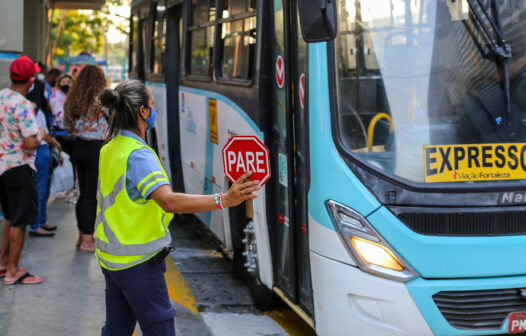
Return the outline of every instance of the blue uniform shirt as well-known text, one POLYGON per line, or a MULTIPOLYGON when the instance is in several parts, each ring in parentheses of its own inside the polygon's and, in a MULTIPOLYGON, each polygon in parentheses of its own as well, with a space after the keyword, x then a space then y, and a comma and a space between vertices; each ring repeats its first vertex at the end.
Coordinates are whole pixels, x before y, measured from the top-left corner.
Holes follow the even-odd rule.
MULTIPOLYGON (((156 156, 151 150, 144 148, 132 152, 128 159, 126 179, 126 189, 130 197, 133 201, 137 201, 143 198, 149 201, 151 193, 161 186, 163 185, 170 184, 166 181, 160 181, 148 187, 141 193, 138 188, 139 183, 145 179, 149 175, 154 172, 162 171, 156 156)), ((120 135, 133 138, 141 142, 142 144, 147 145, 139 136, 132 132, 127 130, 119 130, 120 135)))

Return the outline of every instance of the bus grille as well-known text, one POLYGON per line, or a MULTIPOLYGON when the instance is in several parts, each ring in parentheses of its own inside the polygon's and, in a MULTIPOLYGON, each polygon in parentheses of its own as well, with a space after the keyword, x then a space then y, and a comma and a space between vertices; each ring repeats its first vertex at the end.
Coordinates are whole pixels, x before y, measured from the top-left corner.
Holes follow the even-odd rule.
POLYGON ((526 300, 521 296, 521 291, 526 291, 526 289, 501 289, 497 290, 463 291, 445 291, 437 293, 432 297, 445 319, 454 327, 461 329, 483 330, 484 329, 490 330, 501 329, 502 325, 509 314, 513 312, 526 311, 526 300))
POLYGON ((485 208, 471 208, 461 211, 456 211, 450 208, 439 209, 435 208, 431 209, 396 207, 390 207, 391 211, 406 225, 414 231, 421 234, 430 235, 467 236, 491 236, 514 235, 526 235, 526 208, 505 209, 485 208))

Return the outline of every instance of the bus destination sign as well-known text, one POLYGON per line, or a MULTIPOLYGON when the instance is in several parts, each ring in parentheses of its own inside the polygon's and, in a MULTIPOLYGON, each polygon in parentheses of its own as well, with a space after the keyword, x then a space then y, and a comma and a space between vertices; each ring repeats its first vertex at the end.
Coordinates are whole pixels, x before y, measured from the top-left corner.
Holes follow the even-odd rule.
POLYGON ((507 180, 526 179, 526 143, 504 143, 502 144, 480 144, 458 145, 436 145, 424 146, 425 183, 444 182, 492 181, 503 180, 507 180))

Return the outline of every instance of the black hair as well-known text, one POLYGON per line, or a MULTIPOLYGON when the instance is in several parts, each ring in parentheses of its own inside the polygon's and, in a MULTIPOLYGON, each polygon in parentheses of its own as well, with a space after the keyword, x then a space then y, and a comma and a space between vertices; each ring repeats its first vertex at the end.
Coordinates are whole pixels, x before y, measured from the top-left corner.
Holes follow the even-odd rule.
POLYGON ((50 76, 54 75, 56 76, 60 76, 61 74, 60 70, 57 68, 52 68, 47 72, 46 76, 50 76))
POLYGON ((109 126, 107 142, 116 136, 119 130, 124 129, 138 130, 138 114, 141 106, 148 107, 150 97, 144 84, 137 80, 128 80, 120 83, 115 89, 106 89, 99 98, 101 106, 109 109, 109 126))
POLYGON ((12 84, 16 85, 20 85, 27 84, 30 79, 31 78, 29 78, 25 80, 19 80, 11 78, 10 79, 12 83, 12 84))
POLYGON ((60 84, 61 80, 65 78, 69 78, 72 82, 73 80, 73 78, 71 74, 66 72, 65 72, 63 73, 59 76, 59 77, 56 82, 56 84, 57 88, 60 84))
POLYGON ((44 73, 45 73, 45 70, 47 70, 47 65, 40 61, 38 61, 37 64, 41 69, 41 72, 44 73))

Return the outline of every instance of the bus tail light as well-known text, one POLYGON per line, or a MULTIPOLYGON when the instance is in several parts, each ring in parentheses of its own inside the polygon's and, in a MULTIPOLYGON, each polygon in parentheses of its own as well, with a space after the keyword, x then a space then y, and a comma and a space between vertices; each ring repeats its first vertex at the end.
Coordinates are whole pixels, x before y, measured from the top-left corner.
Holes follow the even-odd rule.
POLYGON ((351 209, 334 201, 330 200, 326 202, 331 218, 337 229, 339 235, 346 248, 362 270, 377 275, 399 281, 407 281, 417 276, 417 274, 389 245, 363 216, 351 209))

